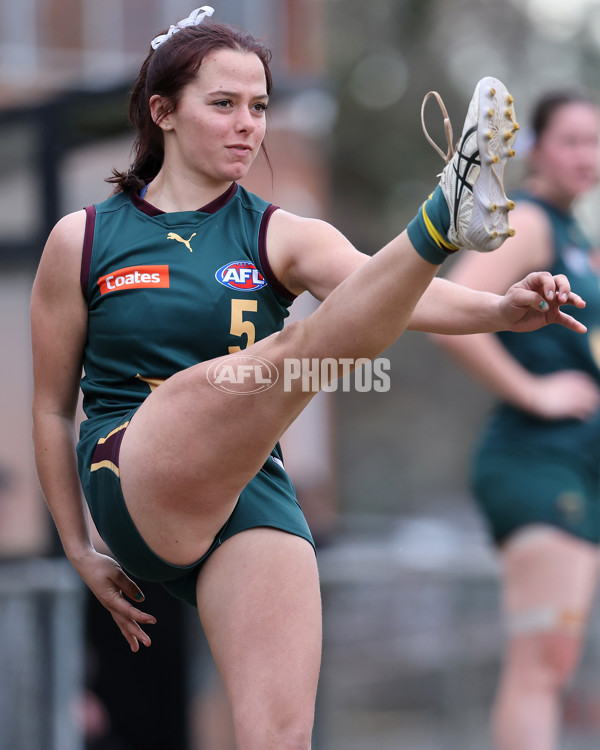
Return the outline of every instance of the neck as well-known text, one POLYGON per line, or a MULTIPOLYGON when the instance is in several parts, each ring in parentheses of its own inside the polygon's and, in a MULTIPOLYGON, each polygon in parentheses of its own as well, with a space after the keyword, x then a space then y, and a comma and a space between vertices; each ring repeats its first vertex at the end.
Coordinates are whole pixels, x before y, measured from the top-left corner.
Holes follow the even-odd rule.
POLYGON ((164 212, 193 211, 207 205, 219 197, 231 186, 232 182, 203 182, 190 180, 183 176, 170 175, 161 170, 149 185, 144 198, 147 202, 164 212))

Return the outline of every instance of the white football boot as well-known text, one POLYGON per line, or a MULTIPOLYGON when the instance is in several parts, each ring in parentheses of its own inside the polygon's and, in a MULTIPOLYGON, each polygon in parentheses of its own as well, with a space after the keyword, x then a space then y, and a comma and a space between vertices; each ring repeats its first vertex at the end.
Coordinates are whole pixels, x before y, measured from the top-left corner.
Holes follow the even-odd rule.
POLYGON ((513 99, 502 82, 492 77, 479 80, 469 106, 461 137, 456 146, 452 147, 452 130, 446 109, 438 93, 432 90, 424 98, 421 113, 423 129, 428 140, 447 163, 440 177, 440 184, 450 212, 450 227, 447 233, 447 240, 456 247, 486 252, 496 250, 507 237, 515 235, 508 222, 508 212, 514 208, 514 202, 507 198, 503 184, 504 169, 507 159, 515 155, 513 147, 519 126, 515 119, 513 99), (442 111, 448 147, 446 154, 436 145, 427 132, 424 121, 424 106, 431 96, 435 97, 442 111))

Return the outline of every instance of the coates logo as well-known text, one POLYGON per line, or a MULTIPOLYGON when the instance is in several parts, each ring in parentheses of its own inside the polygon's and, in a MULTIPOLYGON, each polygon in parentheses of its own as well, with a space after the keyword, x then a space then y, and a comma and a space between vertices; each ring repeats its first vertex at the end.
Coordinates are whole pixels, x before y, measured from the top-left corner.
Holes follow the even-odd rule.
POLYGON ((229 288, 238 291, 248 292, 260 289, 267 285, 266 281, 254 264, 248 261, 235 261, 227 264, 222 267, 216 272, 215 277, 220 283, 229 288))
POLYGON ((100 289, 101 295, 118 290, 130 289, 153 288, 166 288, 170 286, 169 279, 169 265, 140 265, 125 268, 114 271, 98 279, 98 284, 100 289))
POLYGON ((266 359, 250 355, 240 355, 238 356, 230 356, 210 366, 207 372, 207 379, 212 386, 221 391, 238 395, 253 394, 268 390, 275 385, 279 378, 279 373, 277 368, 273 363, 266 359))

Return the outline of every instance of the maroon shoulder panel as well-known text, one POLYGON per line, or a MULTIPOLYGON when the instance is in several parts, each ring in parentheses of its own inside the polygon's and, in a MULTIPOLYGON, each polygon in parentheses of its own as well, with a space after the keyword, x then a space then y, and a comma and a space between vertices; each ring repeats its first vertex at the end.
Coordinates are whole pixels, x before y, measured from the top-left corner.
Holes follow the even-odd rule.
POLYGON ((271 267, 268 257, 266 245, 266 235, 269 222, 272 214, 280 207, 270 204, 264 212, 259 232, 259 257, 261 265, 267 281, 279 295, 290 301, 294 301, 297 297, 287 289, 276 277, 271 267))
POLYGON ((80 279, 82 292, 87 301, 88 298, 88 287, 93 241, 95 225, 96 211, 95 206, 85 206, 86 216, 86 222, 83 245, 80 279))

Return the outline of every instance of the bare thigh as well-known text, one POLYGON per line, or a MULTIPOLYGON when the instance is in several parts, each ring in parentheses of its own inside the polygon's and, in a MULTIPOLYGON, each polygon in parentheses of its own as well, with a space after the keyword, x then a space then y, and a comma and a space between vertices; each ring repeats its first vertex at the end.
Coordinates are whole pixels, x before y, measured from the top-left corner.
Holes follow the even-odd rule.
MULTIPOLYGON (((306 741, 312 727, 321 653, 321 603, 316 559, 313 548, 303 539, 277 530, 259 528, 242 532, 228 539, 209 559, 200 572, 197 588, 198 610, 213 654, 231 701, 239 747, 274 748, 288 746, 283 740, 295 736, 306 741)), ((300 742, 293 747, 309 746, 300 742)))
MULTIPOLYGON (((262 467, 280 436, 315 394, 302 392, 296 384, 292 391, 284 391, 283 382, 264 392, 236 394, 218 390, 209 383, 209 370, 218 362, 230 359, 233 354, 180 371, 160 385, 143 403, 127 428, 120 450, 121 485, 127 507, 138 530, 154 552, 172 564, 188 565, 201 557, 232 512, 243 488, 262 467)), ((270 337, 253 346, 253 356, 265 356, 278 367, 283 368, 286 333, 279 338, 270 337)))
POLYGON ((126 504, 134 523, 148 545, 168 562, 187 566, 201 556, 232 511, 242 489, 260 469, 278 439, 315 394, 302 388, 300 380, 289 384, 281 377, 271 389, 250 393, 224 393, 208 383, 208 371, 218 362, 230 362, 241 355, 268 359, 281 373, 286 358, 331 358, 335 361, 376 356, 402 333, 419 298, 437 269, 417 255, 404 233, 339 285, 313 314, 248 347, 244 352, 199 364, 174 375, 156 389, 139 408, 122 440, 120 460, 121 484, 126 504))
MULTIPOLYGON (((531 617, 545 618, 555 617, 558 630, 566 632, 581 630, 583 622, 587 619, 596 591, 600 558, 597 546, 555 528, 540 525, 527 527, 513 535, 503 548, 502 555, 503 587, 504 604, 508 617, 518 624, 521 613, 532 613, 531 617)), ((527 630, 527 616, 521 620, 527 630)))

